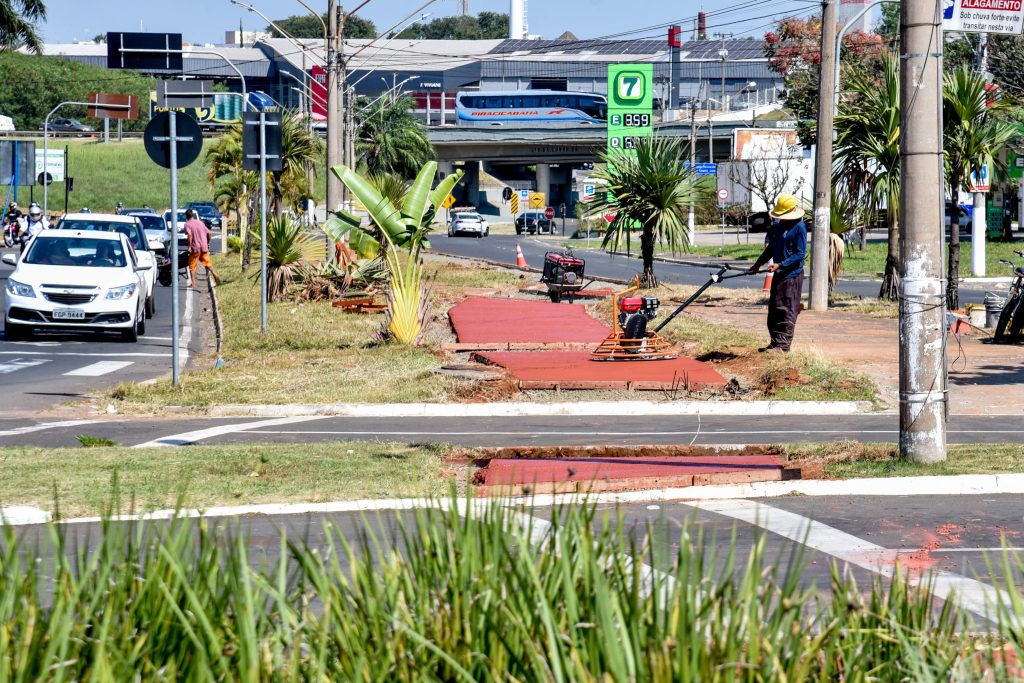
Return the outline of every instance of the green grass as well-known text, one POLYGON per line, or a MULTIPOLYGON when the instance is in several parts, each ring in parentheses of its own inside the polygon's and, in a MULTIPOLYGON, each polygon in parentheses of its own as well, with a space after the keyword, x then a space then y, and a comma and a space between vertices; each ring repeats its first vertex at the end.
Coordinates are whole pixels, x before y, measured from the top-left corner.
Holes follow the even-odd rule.
POLYGON ((245 444, 188 446, 178 448, 146 449, 95 446, 85 454, 81 448, 0 448, 5 475, 0 482, 0 505, 31 505, 52 511, 56 497, 63 514, 72 516, 100 514, 109 497, 109 484, 115 476, 126 496, 117 512, 128 512, 130 504, 143 511, 172 508, 181 495, 194 507, 264 503, 310 502, 436 495, 446 490, 441 470, 446 449, 442 447, 355 442, 327 444, 245 444))
POLYGON ((949 445, 947 461, 925 465, 898 459, 897 447, 893 444, 868 444, 851 441, 842 441, 833 443, 784 446, 781 450, 793 460, 821 466, 823 475, 832 478, 839 478, 958 475, 965 474, 994 474, 1023 471, 1024 467, 1024 444, 1007 444, 949 445))
MULTIPOLYGON (((540 534, 523 512, 496 505, 467 509, 451 499, 448 508, 358 521, 355 536, 330 522, 304 537, 280 531, 277 553, 233 523, 196 523, 187 519, 156 525, 101 524, 90 547, 54 525, 42 528, 42 551, 35 537, 8 531, 0 555, 0 680, 449 681, 463 683, 570 681, 718 682, 859 680, 932 682, 1013 680, 993 664, 1002 645, 1020 654, 1022 597, 1016 585, 1001 586, 1015 599, 980 636, 970 634, 972 623, 953 601, 939 602, 926 583, 912 585, 901 573, 860 586, 838 566, 831 564, 831 596, 799 580, 811 561, 798 552, 769 553, 766 535, 759 535, 749 551, 705 537, 695 524, 649 526, 641 542, 612 514, 602 520, 592 504, 553 509, 551 531, 540 534)), ((1022 559, 1007 554, 1005 573, 1017 571, 1022 559)))
MULTIPOLYGON (((146 154, 142 139, 132 138, 120 143, 113 141, 107 145, 95 140, 50 140, 50 150, 69 148, 68 175, 74 178, 74 188, 69 197, 69 211, 76 211, 86 206, 94 212, 112 212, 119 201, 127 207, 140 207, 146 204, 161 212, 170 206, 170 172, 156 165, 146 154)), ((202 154, 197 161, 179 171, 179 206, 191 201, 211 201, 213 196, 205 177, 205 167, 202 154)), ((62 211, 64 206, 65 184, 59 181, 49 187, 49 203, 51 211, 62 211)), ((42 186, 34 188, 34 198, 42 205, 42 186)), ((24 203, 28 195, 27 188, 21 188, 18 200, 24 203)), ((42 150, 42 139, 36 140, 37 150, 42 150)), ((204 143, 204 150, 211 144, 208 138, 204 143)))

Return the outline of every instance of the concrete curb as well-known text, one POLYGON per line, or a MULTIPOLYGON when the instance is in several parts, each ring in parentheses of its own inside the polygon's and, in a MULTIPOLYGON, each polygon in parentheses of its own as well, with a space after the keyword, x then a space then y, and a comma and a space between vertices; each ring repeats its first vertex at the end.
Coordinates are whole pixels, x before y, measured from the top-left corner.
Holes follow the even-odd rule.
POLYGON ((245 416, 252 417, 290 417, 311 416, 334 417, 477 417, 579 416, 669 416, 694 415, 717 416, 768 416, 853 415, 873 412, 872 403, 853 401, 819 402, 805 401, 679 401, 665 402, 643 401, 582 401, 555 403, 529 403, 499 402, 484 404, 419 403, 399 404, 296 404, 274 405, 233 405, 213 406, 207 409, 206 414, 213 417, 245 416))
POLYGON ((223 323, 220 311, 219 303, 216 291, 216 286, 212 277, 207 273, 208 288, 210 296, 213 315, 213 319, 216 336, 216 355, 220 357, 223 341, 223 323))
MULTIPOLYGON (((715 485, 592 494, 581 493, 540 495, 528 498, 510 499, 530 507, 544 507, 575 502, 602 504, 671 503, 677 501, 745 499, 750 498, 770 498, 794 495, 816 496, 879 496, 1024 494, 1024 473, 1004 474, 933 476, 855 479, 845 480, 802 480, 763 482, 735 485, 715 485)), ((206 509, 160 510, 142 515, 125 515, 113 517, 111 521, 148 520, 166 520, 176 515, 183 517, 239 517, 245 515, 278 515, 369 512, 433 507, 446 508, 450 505, 447 499, 408 498, 404 499, 377 499, 318 503, 262 504, 211 507, 206 509)), ((42 523, 51 519, 51 514, 38 508, 24 507, 0 508, 0 516, 8 525, 19 526, 42 523)), ((83 517, 60 520, 65 525, 101 522, 101 517, 83 517)), ((505 500, 498 498, 493 503, 500 504, 505 500)))

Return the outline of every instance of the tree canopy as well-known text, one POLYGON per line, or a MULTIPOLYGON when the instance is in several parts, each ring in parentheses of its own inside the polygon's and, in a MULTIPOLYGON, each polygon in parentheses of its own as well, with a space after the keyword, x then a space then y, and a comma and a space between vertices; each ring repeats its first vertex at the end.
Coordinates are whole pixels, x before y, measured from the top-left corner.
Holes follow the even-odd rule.
MULTIPOLYGON (((18 130, 32 130, 37 128, 51 109, 62 101, 85 101, 90 92, 104 92, 136 95, 141 103, 141 121, 126 121, 127 130, 141 129, 148 117, 149 92, 154 90, 155 81, 132 71, 112 70, 97 66, 88 65, 58 57, 27 55, 15 52, 1 52, 0 59, 0 113, 12 117, 18 130)), ((66 107, 60 111, 65 116, 84 118, 85 107, 66 107)))
POLYGON ((46 11, 43 0, 0 0, 0 51, 14 50, 25 45, 33 52, 37 54, 41 52, 41 42, 37 29, 37 25, 46 18, 46 11))
MULTIPOLYGON (((275 37, 284 37, 277 27, 279 27, 295 38, 324 38, 324 26, 329 22, 326 12, 321 18, 323 23, 315 17, 308 13, 274 20, 276 26, 269 26, 265 29, 275 37)), ((374 38, 378 35, 376 26, 373 21, 357 16, 348 16, 345 21, 343 35, 347 38, 374 38)))
POLYGON ((484 11, 477 16, 458 16, 440 17, 424 24, 416 23, 403 30, 397 37, 405 39, 443 39, 448 40, 465 39, 469 40, 486 39, 503 39, 508 36, 509 28, 509 18, 508 14, 484 11))

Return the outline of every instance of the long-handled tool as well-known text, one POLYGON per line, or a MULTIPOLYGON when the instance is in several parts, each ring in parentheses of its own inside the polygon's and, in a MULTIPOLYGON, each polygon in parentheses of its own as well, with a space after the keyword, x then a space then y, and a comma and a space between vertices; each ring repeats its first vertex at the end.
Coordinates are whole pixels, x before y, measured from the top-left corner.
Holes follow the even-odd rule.
POLYGON ((592 360, 664 360, 678 357, 677 349, 658 333, 664 327, 711 286, 724 280, 753 274, 748 271, 725 275, 730 267, 722 266, 717 272, 652 331, 647 331, 647 325, 657 314, 660 302, 656 297, 640 296, 628 296, 639 289, 639 276, 635 277, 633 285, 613 296, 613 321, 612 332, 592 353, 592 360))

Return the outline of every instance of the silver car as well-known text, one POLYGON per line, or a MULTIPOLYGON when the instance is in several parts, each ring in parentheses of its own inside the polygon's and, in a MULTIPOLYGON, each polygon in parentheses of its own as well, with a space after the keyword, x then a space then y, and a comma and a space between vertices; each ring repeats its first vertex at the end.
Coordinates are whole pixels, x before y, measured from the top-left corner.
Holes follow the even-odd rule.
POLYGON ((448 228, 448 236, 450 237, 462 234, 474 235, 479 238, 489 235, 489 225, 479 213, 473 212, 460 212, 454 214, 448 228))

